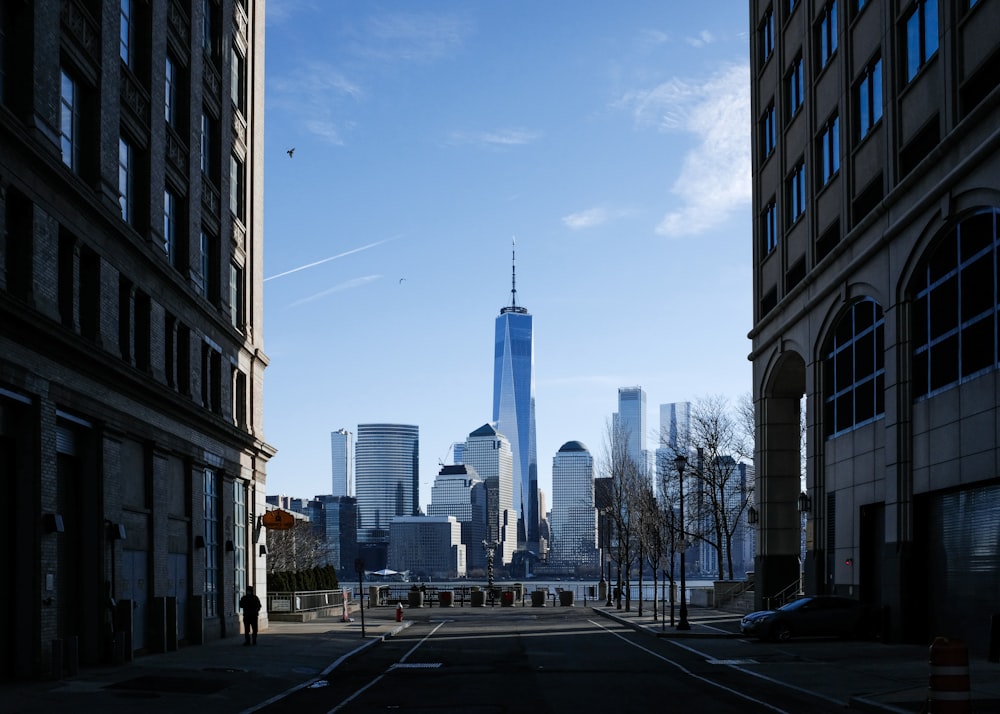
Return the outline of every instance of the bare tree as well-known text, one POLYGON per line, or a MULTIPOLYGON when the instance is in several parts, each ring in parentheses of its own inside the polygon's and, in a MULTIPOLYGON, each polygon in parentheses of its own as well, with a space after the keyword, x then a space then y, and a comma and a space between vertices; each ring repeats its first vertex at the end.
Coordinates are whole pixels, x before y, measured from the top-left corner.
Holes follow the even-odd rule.
POLYGON ((635 508, 635 496, 640 480, 640 469, 629 454, 627 432, 614 426, 609 420, 605 435, 604 454, 601 466, 604 476, 610 478, 610 505, 609 514, 615 537, 611 545, 612 558, 616 565, 617 577, 617 608, 622 608, 622 595, 624 590, 626 611, 630 610, 631 602, 631 571, 637 557, 639 534, 639 521, 635 508))
POLYGON ((745 408, 734 412, 724 396, 707 396, 692 404, 690 444, 698 453, 698 459, 690 473, 698 482, 695 508, 691 510, 697 519, 687 529, 697 538, 710 545, 715 551, 719 576, 728 573, 729 579, 734 579, 732 548, 733 538, 742 522, 741 518, 749 503, 753 484, 741 479, 746 472, 744 465, 753 461, 753 431, 747 432, 745 408))
POLYGON ((267 536, 267 572, 303 571, 326 564, 328 545, 314 530, 308 522, 296 520, 295 525, 288 530, 269 530, 267 536))

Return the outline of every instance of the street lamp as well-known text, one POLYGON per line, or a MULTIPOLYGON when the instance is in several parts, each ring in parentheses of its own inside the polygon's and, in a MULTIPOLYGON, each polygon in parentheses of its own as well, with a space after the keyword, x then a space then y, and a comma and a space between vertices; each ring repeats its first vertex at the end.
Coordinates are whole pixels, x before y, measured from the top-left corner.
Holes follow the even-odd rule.
POLYGON ((686 572, 685 553, 687 545, 685 537, 684 514, 684 500, 683 477, 685 468, 687 464, 687 458, 682 454, 678 454, 674 461, 679 477, 679 530, 681 538, 678 548, 680 555, 680 608, 679 619, 676 630, 690 630, 690 625, 687 618, 686 587, 686 572))

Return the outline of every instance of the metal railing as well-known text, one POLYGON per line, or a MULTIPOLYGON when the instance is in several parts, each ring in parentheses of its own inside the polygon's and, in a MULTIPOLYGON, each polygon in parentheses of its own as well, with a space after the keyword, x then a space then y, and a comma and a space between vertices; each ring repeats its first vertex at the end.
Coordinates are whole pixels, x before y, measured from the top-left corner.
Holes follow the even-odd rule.
POLYGON ((273 592, 267 593, 267 612, 272 613, 294 613, 312 611, 344 606, 345 593, 349 602, 351 598, 351 589, 344 588, 336 590, 312 591, 273 592))
POLYGON ((797 579, 784 588, 773 596, 768 596, 764 598, 765 609, 775 609, 795 599, 802 594, 801 579, 797 579))

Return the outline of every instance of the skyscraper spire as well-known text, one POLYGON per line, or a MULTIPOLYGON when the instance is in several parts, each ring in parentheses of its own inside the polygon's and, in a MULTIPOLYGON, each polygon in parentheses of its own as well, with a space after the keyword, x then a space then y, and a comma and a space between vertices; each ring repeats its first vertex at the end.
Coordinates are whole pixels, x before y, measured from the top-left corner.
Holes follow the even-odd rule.
POLYGON ((511 306, 516 308, 516 238, 512 235, 512 295, 511 306))
POLYGON ((501 315, 511 312, 522 314, 527 314, 527 308, 517 306, 516 301, 516 238, 512 235, 512 277, 511 304, 501 309, 501 315))

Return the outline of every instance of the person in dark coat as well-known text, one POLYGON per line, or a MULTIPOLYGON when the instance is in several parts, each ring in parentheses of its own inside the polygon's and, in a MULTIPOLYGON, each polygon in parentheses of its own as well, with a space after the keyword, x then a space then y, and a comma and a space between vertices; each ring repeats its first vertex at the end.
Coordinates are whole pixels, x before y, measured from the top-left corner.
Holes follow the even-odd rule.
POLYGON ((240 607, 243 612, 245 636, 244 646, 253 645, 257 644, 258 626, 258 617, 262 606, 260 600, 255 594, 252 586, 248 586, 246 594, 241 598, 239 603, 240 607))

